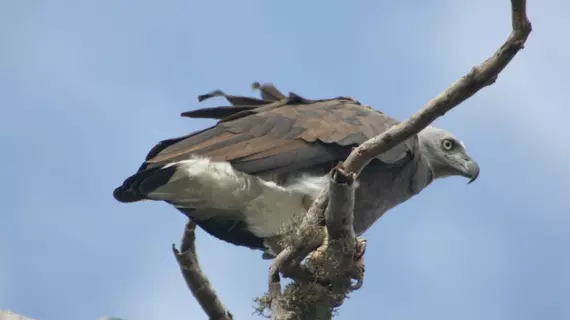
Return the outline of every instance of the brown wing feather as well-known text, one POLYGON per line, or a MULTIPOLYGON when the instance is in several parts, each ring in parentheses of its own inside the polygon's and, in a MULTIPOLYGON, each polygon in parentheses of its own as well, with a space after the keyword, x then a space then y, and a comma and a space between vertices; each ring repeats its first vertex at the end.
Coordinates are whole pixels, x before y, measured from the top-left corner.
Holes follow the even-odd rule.
MULTIPOLYGON (((231 119, 223 119, 212 127, 188 136, 173 143, 167 144, 146 161, 146 168, 186 159, 194 155, 206 156, 215 161, 230 161, 237 169, 250 173, 286 171, 308 168, 323 163, 333 163, 344 159, 353 147, 386 130, 398 122, 381 113, 352 100, 341 98, 322 100, 308 100, 293 94, 287 99, 271 102, 248 109, 248 113, 242 115, 240 111, 230 115, 231 119)), ((396 162, 403 159, 407 150, 412 149, 414 141, 410 140, 405 144, 377 157, 384 162, 396 162)))

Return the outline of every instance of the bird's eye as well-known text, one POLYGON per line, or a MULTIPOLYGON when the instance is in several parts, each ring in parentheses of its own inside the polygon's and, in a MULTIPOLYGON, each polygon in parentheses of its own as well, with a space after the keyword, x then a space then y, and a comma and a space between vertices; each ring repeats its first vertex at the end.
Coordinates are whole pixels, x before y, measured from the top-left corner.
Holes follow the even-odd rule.
POLYGON ((453 150, 455 146, 455 142, 452 140, 448 139, 444 139, 442 142, 442 146, 444 150, 449 151, 453 150))

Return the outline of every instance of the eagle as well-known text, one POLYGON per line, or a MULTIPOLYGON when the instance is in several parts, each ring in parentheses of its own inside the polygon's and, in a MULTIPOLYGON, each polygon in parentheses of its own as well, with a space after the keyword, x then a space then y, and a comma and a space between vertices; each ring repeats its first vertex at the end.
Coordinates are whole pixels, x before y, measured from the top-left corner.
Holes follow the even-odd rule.
MULTIPOLYGON (((231 95, 219 90, 197 97, 199 101, 223 96, 230 105, 197 109, 182 113, 182 117, 214 119, 219 121, 215 125, 186 135, 161 141, 150 150, 140 168, 113 191, 116 201, 127 203, 149 200, 163 201, 175 207, 208 233, 219 239, 233 244, 263 251, 265 257, 275 257, 281 248, 271 239, 278 239, 292 219, 304 215, 327 181, 328 173, 356 147, 367 140, 382 133, 399 122, 381 112, 348 97, 312 100, 291 92, 286 96, 270 84, 253 84, 261 93, 261 98, 231 95)), ((387 211, 415 196, 437 179, 453 176, 466 177, 470 183, 476 180, 480 170, 478 164, 467 154, 464 143, 446 130, 430 126, 388 151, 377 156, 361 171, 356 181, 354 216, 354 232, 360 236, 387 211)))

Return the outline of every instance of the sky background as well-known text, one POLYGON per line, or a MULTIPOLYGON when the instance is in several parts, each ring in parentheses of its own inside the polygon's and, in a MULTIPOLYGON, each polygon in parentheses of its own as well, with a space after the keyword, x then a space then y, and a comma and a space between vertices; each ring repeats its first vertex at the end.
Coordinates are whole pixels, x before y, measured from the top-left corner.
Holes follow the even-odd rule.
MULTIPOLYGON (((282 91, 293 91, 309 98, 351 96, 402 121, 497 49, 510 33, 510 2, 506 0, 354 1, 265 1, 261 0, 219 1, 62 1, 0 0, 0 307, 41 320, 89 320, 108 314, 132 320, 163 319, 206 319, 184 284, 169 246, 181 238, 185 220, 176 210, 163 203, 120 204, 113 199, 111 191, 136 169, 155 142, 206 127, 214 122, 181 118, 178 113, 206 105, 220 105, 222 99, 198 105, 196 96, 219 88, 234 94, 250 94, 251 81, 274 82, 282 91)), ((570 3, 566 0, 529 0, 528 10, 534 29, 527 44, 496 82, 434 123, 461 138, 481 167, 480 179, 468 186, 462 177, 437 181, 418 196, 389 212, 364 235, 368 240, 365 286, 350 296, 339 313, 338 319, 487 319, 570 319, 570 190, 568 104, 570 47, 564 38, 570 31, 570 3)), ((223 243, 199 231, 197 242, 200 260, 224 303, 238 319, 253 319, 253 298, 265 293, 268 261, 261 260, 261 253, 223 243)))

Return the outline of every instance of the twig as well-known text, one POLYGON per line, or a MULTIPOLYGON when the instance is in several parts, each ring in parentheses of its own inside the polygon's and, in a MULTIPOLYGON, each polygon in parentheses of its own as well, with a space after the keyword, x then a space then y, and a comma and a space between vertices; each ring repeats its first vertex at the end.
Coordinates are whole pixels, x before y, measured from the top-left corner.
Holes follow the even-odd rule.
POLYGON ((224 306, 216 294, 211 284, 206 276, 201 269, 198 260, 195 247, 195 232, 196 224, 190 220, 186 225, 182 240, 180 251, 177 250, 175 244, 172 245, 172 249, 187 285, 198 302, 204 311, 208 316, 210 320, 232 320, 233 316, 224 306))
MULTIPOLYGON (((270 267, 269 275, 270 273, 269 282, 269 297, 271 298, 270 307, 272 311, 271 318, 273 320, 285 320, 292 319, 293 314, 289 311, 284 308, 282 304, 282 294, 281 289, 279 272, 273 263, 270 267)), ((285 255, 284 255, 279 259, 284 259, 285 255)))
MULTIPOLYGON (((494 83, 499 74, 523 47, 532 29, 531 24, 526 13, 526 0, 511 0, 512 12, 512 31, 504 44, 489 58, 481 64, 473 68, 469 73, 453 84, 407 120, 402 122, 379 135, 363 143, 355 149, 351 153, 343 164, 344 172, 359 174, 362 170, 372 159, 418 133, 438 118, 472 96, 481 89, 494 83)), ((310 241, 302 248, 291 247, 285 248, 278 256, 274 264, 274 272, 281 270, 292 262, 300 262, 318 245, 310 241)), ((323 188, 304 218, 301 228, 322 221, 329 197, 327 188, 323 188)), ((313 239, 320 238, 313 235, 313 239)), ((274 277, 274 281, 279 279, 274 277)))

